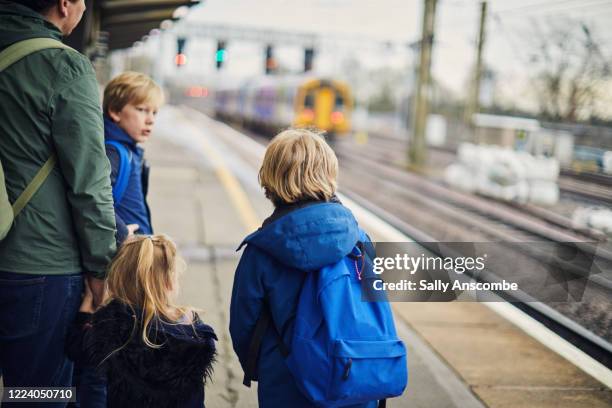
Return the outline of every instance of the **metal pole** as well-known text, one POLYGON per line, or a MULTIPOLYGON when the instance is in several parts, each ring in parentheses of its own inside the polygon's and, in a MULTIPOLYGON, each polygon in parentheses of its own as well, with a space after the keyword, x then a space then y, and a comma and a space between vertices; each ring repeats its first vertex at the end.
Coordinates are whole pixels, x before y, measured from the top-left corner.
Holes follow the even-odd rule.
POLYGON ((479 105, 480 87, 483 69, 483 60, 482 56, 486 33, 485 30, 487 10, 487 0, 481 1, 480 8, 479 37, 478 36, 475 70, 470 98, 466 112, 466 122, 471 125, 473 125, 473 115, 479 112, 480 107, 479 105))
POLYGON ((428 113, 428 108, 430 77, 431 57, 434 34, 435 8, 437 0, 425 0, 424 7, 423 23, 418 74, 415 97, 415 103, 413 119, 413 131, 411 141, 409 148, 409 160, 412 167, 416 169, 420 169, 426 164, 426 150, 425 131, 428 113))

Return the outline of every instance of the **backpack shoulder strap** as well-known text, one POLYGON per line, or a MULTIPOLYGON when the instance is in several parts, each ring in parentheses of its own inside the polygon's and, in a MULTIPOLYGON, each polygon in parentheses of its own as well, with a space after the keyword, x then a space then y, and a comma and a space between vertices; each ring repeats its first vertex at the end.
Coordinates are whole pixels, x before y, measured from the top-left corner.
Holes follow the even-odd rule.
POLYGON ((271 318, 270 313, 266 305, 264 304, 254 329, 249 345, 247 357, 247 361, 245 366, 243 384, 249 388, 251 385, 251 380, 255 379, 255 373, 257 365, 261 343, 269 325, 271 318))
POLYGON ((119 205, 127 188, 131 171, 131 157, 127 147, 121 143, 113 140, 106 140, 105 145, 114 147, 119 156, 119 164, 117 178, 113 186, 112 191, 115 206, 119 205))
MULTIPOLYGON (((262 341, 266 333, 268 327, 272 322, 271 312, 267 302, 264 301, 261 310, 260 315, 256 323, 249 345, 246 365, 244 371, 244 375, 243 384, 249 388, 251 385, 251 380, 255 379, 255 374, 262 341)), ((277 345, 282 356, 286 358, 290 353, 281 336, 275 326, 273 329, 277 338, 277 345)))
MULTIPOLYGON (((55 39, 49 38, 34 38, 16 42, 3 50, 0 54, 0 73, 14 63, 31 54, 38 51, 49 48, 59 48, 72 49, 72 48, 55 39)), ((51 172, 57 161, 57 158, 53 152, 31 181, 13 204, 12 207, 15 218, 27 204, 47 178, 51 172)))
POLYGON ((0 72, 28 55, 41 50, 51 48, 59 48, 70 49, 76 52, 77 51, 59 41, 51 38, 33 38, 25 40, 19 41, 5 48, 0 54, 0 72))
POLYGON ((47 178, 51 172, 56 163, 57 159, 55 154, 52 154, 51 156, 38 171, 32 180, 12 205, 14 217, 16 217, 27 204, 47 178))

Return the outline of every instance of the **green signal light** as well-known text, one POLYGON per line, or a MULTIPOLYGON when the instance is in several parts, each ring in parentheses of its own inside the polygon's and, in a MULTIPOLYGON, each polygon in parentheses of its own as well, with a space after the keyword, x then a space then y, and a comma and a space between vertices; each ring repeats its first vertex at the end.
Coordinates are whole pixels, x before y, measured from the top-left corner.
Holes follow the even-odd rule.
POLYGON ((224 62, 227 56, 227 52, 225 49, 221 49, 216 51, 216 61, 218 62, 224 62))

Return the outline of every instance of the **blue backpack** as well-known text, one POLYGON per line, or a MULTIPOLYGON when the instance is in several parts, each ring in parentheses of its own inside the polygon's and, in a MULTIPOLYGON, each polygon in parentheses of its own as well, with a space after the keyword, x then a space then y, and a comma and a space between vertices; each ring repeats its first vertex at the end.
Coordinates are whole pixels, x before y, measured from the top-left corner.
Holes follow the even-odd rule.
POLYGON ((119 205, 127 188, 132 168, 132 154, 126 146, 119 142, 112 140, 106 140, 105 145, 114 147, 119 155, 119 165, 117 177, 115 183, 112 187, 112 193, 115 207, 119 205))
MULTIPOLYGON (((407 384, 408 377, 405 345, 397 336, 390 306, 387 301, 371 302, 362 301, 362 281, 372 279, 381 279, 372 273, 373 248, 366 234, 361 231, 363 242, 358 242, 352 252, 334 265, 327 266, 316 272, 307 274, 300 294, 291 349, 287 349, 278 334, 279 348, 301 392, 318 407, 338 407, 380 400, 384 403, 385 399, 401 395, 407 384)), ((250 346, 244 384, 249 386, 256 369, 258 351, 262 338, 271 319, 269 311, 265 308, 257 323, 250 346)))

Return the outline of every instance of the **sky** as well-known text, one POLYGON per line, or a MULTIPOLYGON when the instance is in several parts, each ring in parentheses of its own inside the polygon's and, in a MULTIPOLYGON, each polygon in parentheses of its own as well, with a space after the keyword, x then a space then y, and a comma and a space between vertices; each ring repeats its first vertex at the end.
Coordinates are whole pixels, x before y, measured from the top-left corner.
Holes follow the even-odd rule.
MULTIPOLYGON (((326 45, 318 53, 314 66, 318 72, 342 75, 347 59, 357 59, 362 66, 373 68, 388 67, 410 71, 416 55, 406 45, 419 40, 423 13, 423 0, 206 0, 192 8, 180 24, 242 28, 272 29, 287 32, 308 32, 323 36, 326 45), (387 42, 394 44, 389 48, 379 45, 387 42)), ((612 55, 612 25, 606 24, 612 17, 612 0, 488 0, 489 10, 487 22, 487 39, 484 52, 485 62, 498 72, 497 87, 500 95, 521 100, 528 83, 526 64, 530 27, 536 22, 578 18, 588 22, 602 40, 604 54, 612 55)), ((480 0, 438 0, 435 25, 436 37, 432 66, 433 75, 447 88, 459 95, 465 93, 474 63, 480 0)), ((228 44, 228 58, 224 74, 233 77, 246 77, 262 74, 264 44, 245 41, 235 41, 228 44)), ((215 38, 198 38, 188 40, 187 53, 191 59, 182 73, 214 75, 215 38)), ((299 72, 303 59, 303 49, 297 46, 279 45, 275 47, 275 55, 282 65, 299 72)), ((166 38, 165 53, 175 52, 174 39, 166 38)), ((154 42, 148 46, 158 53, 160 46, 154 42)), ((171 61, 166 69, 173 69, 171 61)))

